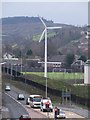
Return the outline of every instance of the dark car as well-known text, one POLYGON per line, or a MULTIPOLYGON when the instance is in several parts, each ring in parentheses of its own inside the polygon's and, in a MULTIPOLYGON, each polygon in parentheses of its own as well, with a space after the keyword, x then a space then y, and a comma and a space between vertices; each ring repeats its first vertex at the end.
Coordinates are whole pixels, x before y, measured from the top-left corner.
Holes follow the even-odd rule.
POLYGON ((31 120, 31 119, 30 115, 21 115, 19 119, 20 120, 31 120))

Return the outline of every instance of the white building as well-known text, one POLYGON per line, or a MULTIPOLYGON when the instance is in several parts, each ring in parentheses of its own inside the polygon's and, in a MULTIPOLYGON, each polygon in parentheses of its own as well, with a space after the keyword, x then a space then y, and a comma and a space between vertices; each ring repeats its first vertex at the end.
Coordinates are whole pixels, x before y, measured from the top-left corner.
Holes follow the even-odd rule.
POLYGON ((84 67, 84 84, 90 84, 90 60, 87 60, 87 61, 84 67))
POLYGON ((18 60, 18 58, 16 58, 11 55, 7 53, 6 53, 3 55, 3 59, 6 60, 18 60))

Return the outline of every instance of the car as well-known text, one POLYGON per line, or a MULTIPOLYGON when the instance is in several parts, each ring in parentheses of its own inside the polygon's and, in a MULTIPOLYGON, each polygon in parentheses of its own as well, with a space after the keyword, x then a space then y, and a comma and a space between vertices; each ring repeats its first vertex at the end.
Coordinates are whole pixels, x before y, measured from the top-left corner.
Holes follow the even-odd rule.
POLYGON ((17 100, 24 100, 25 98, 23 94, 19 93, 17 97, 17 100))
POLYGON ((21 115, 19 118, 19 120, 31 120, 31 119, 30 115, 24 114, 26 115, 21 115))
POLYGON ((66 118, 65 113, 64 111, 60 111, 59 116, 59 118, 66 118))
POLYGON ((53 106, 51 101, 50 98, 43 98, 41 99, 40 110, 44 112, 45 111, 49 112, 53 112, 53 106))
POLYGON ((55 108, 55 118, 60 119, 61 118, 62 119, 66 118, 66 116, 64 111, 58 108, 55 108))
POLYGON ((5 90, 6 91, 10 91, 11 89, 9 85, 6 85, 5 90))

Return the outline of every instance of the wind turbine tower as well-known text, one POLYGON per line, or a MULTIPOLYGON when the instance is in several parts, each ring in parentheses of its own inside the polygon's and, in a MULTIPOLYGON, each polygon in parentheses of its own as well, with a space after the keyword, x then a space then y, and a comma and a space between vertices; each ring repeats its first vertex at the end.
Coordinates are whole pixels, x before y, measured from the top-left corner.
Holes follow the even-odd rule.
POLYGON ((47 27, 45 23, 41 17, 39 16, 40 19, 45 28, 41 35, 39 42, 42 40, 44 35, 45 35, 45 58, 44 71, 44 76, 46 79, 46 98, 47 96, 47 40, 48 36, 47 38, 48 31, 47 33, 48 30, 59 29, 63 27, 47 27))

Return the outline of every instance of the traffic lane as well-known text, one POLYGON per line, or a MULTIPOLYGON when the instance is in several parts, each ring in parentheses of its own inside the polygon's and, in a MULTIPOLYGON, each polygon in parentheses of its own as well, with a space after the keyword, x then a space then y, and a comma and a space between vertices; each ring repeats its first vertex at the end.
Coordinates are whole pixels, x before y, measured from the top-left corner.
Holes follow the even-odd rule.
MULTIPOLYGON (((15 98, 17 99, 18 92, 19 93, 24 93, 25 97, 26 98, 30 95, 26 93, 26 92, 19 89, 13 86, 10 87, 12 87, 10 92, 7 93, 9 94, 15 98)), ((81 118, 83 117, 79 115, 69 110, 70 111, 66 111, 66 113, 67 115, 66 114, 67 118, 80 118, 81 118), (76 116, 77 117, 75 117, 75 116, 76 116)), ((22 101, 19 101, 24 105, 26 105, 26 99, 22 101)), ((39 111, 41 110, 36 109, 38 110, 34 110, 40 112, 42 114, 47 116, 47 113, 43 113, 39 111)), ((51 113, 50 112, 50 117, 53 118, 54 116, 54 112, 53 114, 51 113)))
MULTIPOLYGON (((17 99, 18 95, 18 92, 15 91, 13 90, 9 91, 6 91, 4 92, 11 96, 17 100, 17 99)), ((25 96, 25 100, 18 100, 19 101, 24 105, 26 104, 26 98, 25 96)), ((22 92, 19 92, 19 94, 20 93, 22 92)))
MULTIPOLYGON (((41 120, 41 118, 48 118, 47 117, 47 116, 39 112, 39 108, 37 112, 36 109, 34 109, 27 105, 26 108, 31 117, 31 118, 35 118, 36 120, 36 118, 40 118, 40 119, 41 120)), ((38 119, 38 120, 39 120, 39 119, 38 119)))
MULTIPOLYGON (((19 89, 14 86, 11 85, 11 91, 7 92, 8 94, 12 96, 16 99, 17 99, 18 93, 20 93, 24 94, 25 98, 25 100, 22 100, 21 103, 25 105, 26 104, 26 100, 29 96, 31 94, 29 94, 24 91, 19 89)), ((6 92, 6 91, 5 90, 5 92, 6 92)))
MULTIPOLYGON (((21 104, 19 105, 23 106, 23 108, 27 111, 28 115, 30 115, 31 118, 46 118, 46 116, 36 111, 32 108, 28 107, 27 106, 22 104, 23 103, 19 101, 14 98, 15 97, 10 96, 10 94, 7 94, 10 92, 4 94, 9 95, 7 96, 11 97, 11 99, 15 99, 13 100, 17 102, 15 103, 21 104)), ((15 104, 15 106, 16 106, 16 105, 15 104)), ((10 108, 10 107, 9 106, 9 108, 10 108)), ((17 108, 18 110, 18 107, 17 108)), ((14 109, 14 108, 13 107, 13 109, 14 109)), ((23 113, 22 112, 22 114, 23 114, 23 113)), ((25 113, 24 112, 24 114, 25 114, 25 113)))
POLYGON ((9 111, 9 109, 3 106, 2 107, 2 113, 1 111, 2 115, 3 116, 5 117, 3 118, 10 118, 9 111))
MULTIPOLYGON (((64 110, 66 117, 67 118, 85 118, 75 113, 70 111, 66 111, 64 110)), ((49 112, 47 115, 47 112, 43 112, 37 109, 34 109, 37 111, 43 114, 44 115, 48 116, 48 114, 50 118, 54 118, 54 110, 53 112, 49 112)))
MULTIPOLYGON (((3 105, 4 106, 9 109, 9 112, 10 118, 18 118, 23 114, 28 114, 29 115, 25 108, 11 98, 6 94, 3 93, 2 97, 3 99, 2 103, 3 105)), ((3 117, 4 119, 4 116, 3 117)))
POLYGON ((67 118, 85 118, 73 112, 69 111, 65 111, 66 117, 67 118))
POLYGON ((90 111, 87 110, 74 105, 72 105, 70 109, 70 107, 63 107, 59 106, 60 108, 66 111, 70 111, 82 116, 85 118, 90 118, 89 116, 90 112, 90 111))

